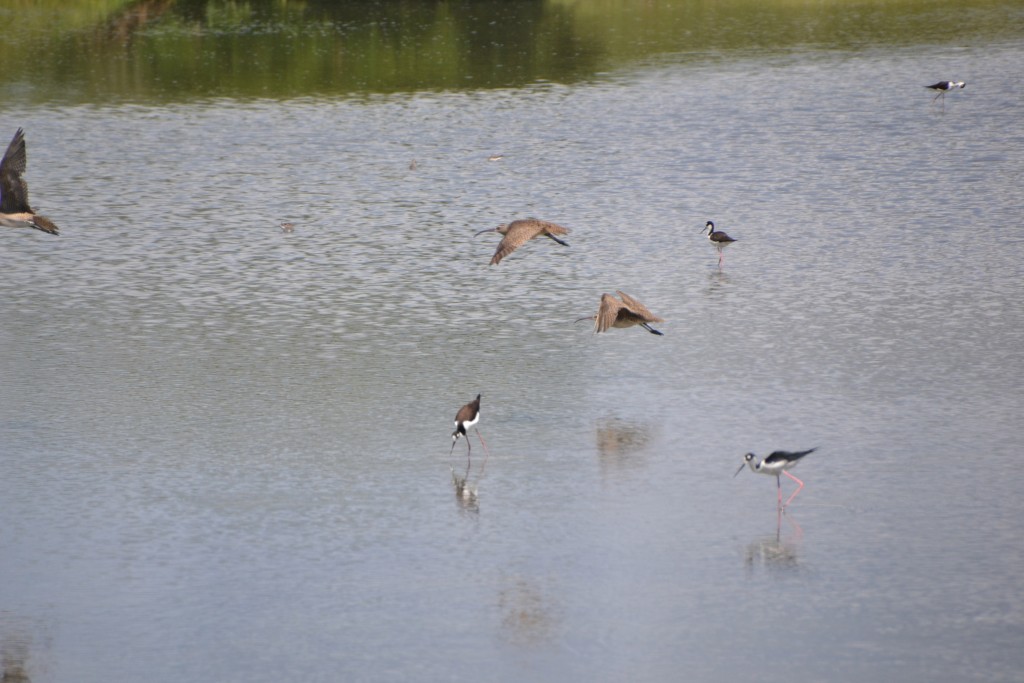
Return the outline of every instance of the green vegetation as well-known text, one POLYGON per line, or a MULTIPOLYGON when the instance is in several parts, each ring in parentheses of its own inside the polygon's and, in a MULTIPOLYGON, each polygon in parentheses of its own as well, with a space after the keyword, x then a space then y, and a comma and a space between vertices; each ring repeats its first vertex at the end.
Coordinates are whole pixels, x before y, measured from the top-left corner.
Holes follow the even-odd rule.
POLYGON ((874 45, 961 44, 977 36, 1019 39, 1024 32, 1024 7, 1009 0, 579 0, 326 1, 252 0, 79 0, 0 0, 0 19, 4 19, 6 39, 0 43, 0 94, 5 100, 82 102, 172 101, 201 97, 284 97, 357 94, 438 89, 513 87, 538 81, 573 82, 665 53, 687 53, 701 59, 805 49, 858 49, 874 45))

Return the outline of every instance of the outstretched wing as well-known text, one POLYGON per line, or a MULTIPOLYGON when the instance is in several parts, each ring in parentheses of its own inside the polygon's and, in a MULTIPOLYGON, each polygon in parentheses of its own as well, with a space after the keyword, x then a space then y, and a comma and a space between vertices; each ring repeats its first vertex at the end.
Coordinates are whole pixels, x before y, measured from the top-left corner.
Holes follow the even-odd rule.
POLYGON ((530 224, 534 235, 544 232, 554 235, 568 235, 571 231, 570 229, 555 223, 534 218, 529 218, 520 222, 530 224))
POLYGON ((606 331, 613 326, 622 307, 622 303, 610 294, 604 293, 602 296, 598 312, 595 318, 595 333, 601 333, 606 331))
POLYGON ((539 231, 532 228, 527 221, 515 221, 508 226, 508 230, 499 244, 490 262, 490 265, 496 265, 504 258, 535 236, 539 231))
POLYGON ((28 202, 28 187, 23 178, 27 161, 23 129, 19 128, 10 143, 0 163, 0 213, 22 213, 31 212, 28 202))
POLYGON ((642 319, 642 322, 665 322, 660 317, 656 316, 639 301, 621 291, 616 291, 629 311, 637 317, 642 319))

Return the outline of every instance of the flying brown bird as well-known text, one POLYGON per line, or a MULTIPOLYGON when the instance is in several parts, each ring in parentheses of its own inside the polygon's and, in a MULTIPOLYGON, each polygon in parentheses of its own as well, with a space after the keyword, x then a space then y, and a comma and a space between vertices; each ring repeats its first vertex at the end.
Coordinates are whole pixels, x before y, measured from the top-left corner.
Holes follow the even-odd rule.
POLYGON ((610 327, 621 328, 626 328, 639 325, 653 334, 664 335, 651 327, 649 323, 664 322, 662 318, 656 316, 640 302, 621 291, 617 291, 618 299, 612 295, 606 293, 602 294, 600 306, 597 315, 581 318, 576 321, 595 320, 595 333, 606 332, 610 327))
POLYGON ((28 186, 22 176, 26 169, 27 159, 23 129, 18 128, 0 163, 0 226, 15 228, 34 228, 54 235, 59 234, 58 227, 46 217, 34 213, 28 202, 28 186))
POLYGON ((496 265, 505 257, 530 240, 539 236, 545 236, 564 246, 569 246, 567 242, 557 238, 555 235, 565 235, 570 233, 569 229, 553 223, 533 218, 527 218, 477 232, 474 237, 487 232, 496 232, 504 236, 491 260, 489 265, 496 265))

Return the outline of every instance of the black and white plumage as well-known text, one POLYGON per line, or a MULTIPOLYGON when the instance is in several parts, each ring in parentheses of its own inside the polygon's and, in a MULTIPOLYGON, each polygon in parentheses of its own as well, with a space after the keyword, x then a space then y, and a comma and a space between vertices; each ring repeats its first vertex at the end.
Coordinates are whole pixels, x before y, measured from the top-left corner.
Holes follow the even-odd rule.
POLYGON ((471 443, 467 433, 467 429, 474 426, 479 422, 480 416, 480 404, 481 396, 479 393, 473 401, 461 407, 457 413, 454 423, 455 429, 452 434, 452 451, 459 438, 465 436, 468 449, 467 454, 467 463, 471 454, 471 443))
POLYGON ((961 81, 940 81, 936 83, 925 87, 934 91, 937 93, 933 99, 933 103, 937 99, 941 97, 943 98, 943 106, 944 104, 944 97, 947 92, 959 89, 963 89, 965 86, 965 82, 961 81))
POLYGON ((719 266, 722 266, 722 252, 724 248, 736 241, 723 231, 716 230, 713 222, 708 220, 701 233, 707 232, 709 241, 716 247, 719 255, 719 266))
POLYGON ((790 504, 803 487, 803 481, 790 474, 787 470, 791 469, 797 465, 802 458, 817 450, 817 447, 808 450, 796 452, 775 451, 759 461, 753 453, 746 453, 743 462, 733 476, 737 476, 746 466, 753 472, 777 477, 778 501, 780 508, 784 508, 790 504), (781 481, 780 476, 784 474, 797 482, 798 487, 783 505, 781 497, 781 481))
POLYGON ((35 213, 31 208, 28 201, 28 186, 23 177, 27 164, 27 159, 23 129, 18 128, 0 163, 0 226, 14 228, 32 228, 54 235, 59 234, 58 227, 46 217, 35 213))

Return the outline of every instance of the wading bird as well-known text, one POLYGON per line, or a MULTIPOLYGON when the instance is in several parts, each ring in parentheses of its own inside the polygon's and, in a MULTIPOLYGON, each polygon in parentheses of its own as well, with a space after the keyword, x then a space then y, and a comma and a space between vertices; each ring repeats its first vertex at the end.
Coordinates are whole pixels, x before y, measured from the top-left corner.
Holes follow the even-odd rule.
POLYGON ((54 235, 59 234, 58 227, 46 217, 35 214, 28 202, 28 187, 23 177, 27 161, 23 129, 18 128, 0 163, 0 226, 15 228, 32 228, 54 235))
POLYGON ((943 106, 944 109, 944 97, 947 92, 957 89, 963 89, 965 86, 965 82, 961 81, 939 81, 939 82, 925 87, 937 92, 937 93, 933 99, 933 104, 936 99, 942 98, 943 106))
MULTIPOLYGON (((467 445, 467 474, 470 467, 471 445, 467 430, 469 427, 473 427, 478 423, 480 416, 480 402, 481 396, 479 393, 476 398, 471 402, 461 407, 454 418, 455 429, 452 434, 453 444, 449 455, 453 452, 456 443, 460 437, 465 436, 467 445)), ((479 431, 477 430, 478 439, 480 438, 479 431)))
POLYGON ((504 258, 531 239, 540 236, 545 236, 564 246, 569 246, 567 242, 560 239, 555 235, 566 235, 570 233, 569 229, 553 223, 533 218, 514 220, 513 222, 477 232, 474 237, 489 232, 496 232, 504 236, 491 260, 489 265, 496 265, 504 258))
POLYGON ((610 327, 621 328, 626 328, 639 325, 653 334, 658 335, 663 335, 663 333, 650 327, 650 323, 665 322, 662 318, 656 316, 640 302, 621 291, 617 291, 619 298, 606 293, 603 294, 597 315, 580 318, 575 321, 595 320, 595 334, 607 331, 610 327))
POLYGON ((805 484, 787 471, 795 466, 805 456, 818 449, 813 447, 812 449, 800 452, 775 451, 760 461, 755 463, 756 456, 752 453, 747 453, 744 457, 744 461, 733 476, 737 476, 746 465, 754 472, 777 477, 778 503, 781 510, 789 505, 805 484), (783 473, 798 483, 798 487, 788 499, 785 504, 782 503, 781 482, 780 477, 783 473))
POLYGON ((719 257, 719 268, 722 265, 723 253, 724 248, 737 241, 724 232, 715 230, 714 222, 708 220, 701 232, 707 232, 709 241, 716 247, 719 257))

